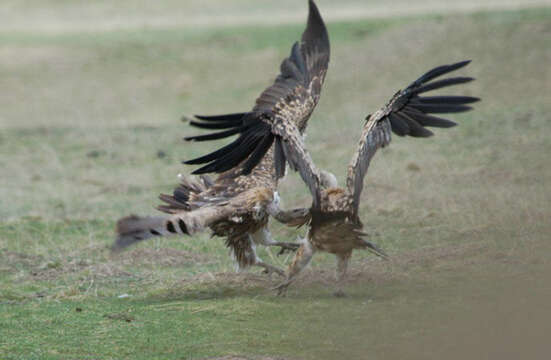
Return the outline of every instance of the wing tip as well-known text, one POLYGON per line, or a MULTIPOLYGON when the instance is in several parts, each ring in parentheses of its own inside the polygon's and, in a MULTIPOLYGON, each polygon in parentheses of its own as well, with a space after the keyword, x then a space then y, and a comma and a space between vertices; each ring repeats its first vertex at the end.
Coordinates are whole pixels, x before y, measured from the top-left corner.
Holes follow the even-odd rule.
POLYGON ((197 169, 191 172, 192 175, 201 175, 207 173, 207 171, 206 171, 202 168, 198 169, 197 169))
POLYGON ((181 115, 180 120, 180 121, 185 122, 189 122, 193 121, 193 117, 195 117, 195 115, 191 116, 184 114, 185 115, 181 115))
POLYGON ((408 86, 408 88, 421 86, 423 84, 427 84, 432 80, 441 76, 457 70, 466 66, 471 63, 472 60, 464 60, 455 63, 443 65, 435 67, 428 71, 408 86))
POLYGON ((302 41, 307 42, 314 42, 322 46, 323 50, 329 51, 329 37, 327 29, 320 12, 316 4, 313 0, 309 0, 309 9, 307 21, 307 26, 302 36, 302 41))
POLYGON ((210 117, 211 116, 203 115, 194 114, 193 116, 195 119, 204 120, 208 120, 210 117))
POLYGON ((454 64, 451 65, 454 66, 452 65, 459 66, 456 68, 460 68, 465 66, 471 63, 472 61, 472 59, 468 59, 466 60, 460 61, 454 64))

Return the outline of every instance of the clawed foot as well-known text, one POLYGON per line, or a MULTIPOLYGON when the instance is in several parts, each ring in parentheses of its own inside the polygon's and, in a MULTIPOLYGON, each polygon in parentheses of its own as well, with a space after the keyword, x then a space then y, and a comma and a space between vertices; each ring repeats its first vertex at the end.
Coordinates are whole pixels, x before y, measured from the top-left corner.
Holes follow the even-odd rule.
POLYGON ((288 252, 296 252, 300 246, 300 244, 298 243, 281 243, 276 246, 280 246, 280 250, 277 254, 277 256, 283 255, 288 252))
POLYGON ((333 294, 335 297, 339 298, 343 298, 347 296, 345 292, 341 289, 336 290, 333 294))
POLYGON ((270 276, 270 278, 272 274, 275 273, 282 277, 285 277, 285 272, 282 270, 278 268, 267 264, 262 264, 264 265, 258 265, 264 267, 264 269, 261 273, 266 274, 270 276))
POLYGON ((272 288, 274 289, 271 289, 277 291, 277 296, 279 296, 283 297, 287 295, 288 286, 290 285, 290 282, 286 281, 276 287, 272 288))

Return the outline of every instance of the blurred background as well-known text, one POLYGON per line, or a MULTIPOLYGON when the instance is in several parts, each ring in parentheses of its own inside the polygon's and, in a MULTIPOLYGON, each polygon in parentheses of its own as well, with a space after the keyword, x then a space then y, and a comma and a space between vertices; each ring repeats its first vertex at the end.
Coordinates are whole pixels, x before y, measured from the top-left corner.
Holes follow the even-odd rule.
MULTIPOLYGON (((309 124, 307 144, 317 165, 334 172, 342 183, 365 116, 385 103, 395 92, 434 66, 469 59, 474 61, 457 75, 475 76, 477 81, 444 92, 482 97, 474 111, 450 117, 460 125, 450 130, 436 129, 432 139, 394 138, 391 145, 376 155, 366 179, 361 219, 376 242, 393 256, 393 262, 383 264, 362 253, 354 254, 347 299, 332 299, 334 258, 318 255, 287 299, 277 299, 269 289, 277 282, 255 272, 236 275, 222 240, 203 235, 188 239, 155 239, 113 258, 108 252, 116 219, 129 213, 154 214, 158 193, 171 191, 178 181, 177 174, 192 171, 179 163, 221 144, 185 144, 181 138, 199 132, 180 120, 182 116, 248 111, 261 91, 275 80, 280 63, 305 28, 307 1, 204 0, 200 1, 132 1, 4 0, 0 5, 0 324, 3 328, 0 352, 15 358, 200 358, 227 354, 281 356, 285 358, 460 358, 541 358, 551 322, 550 256, 551 214, 551 0, 410 1, 317 0, 330 34, 332 58, 321 100, 309 124)), ((290 173, 279 189, 286 207, 309 205, 310 198, 298 176, 290 173)), ((277 240, 293 240, 304 233, 272 225, 277 240)), ((289 260, 261 249, 261 257, 283 268, 289 260)))

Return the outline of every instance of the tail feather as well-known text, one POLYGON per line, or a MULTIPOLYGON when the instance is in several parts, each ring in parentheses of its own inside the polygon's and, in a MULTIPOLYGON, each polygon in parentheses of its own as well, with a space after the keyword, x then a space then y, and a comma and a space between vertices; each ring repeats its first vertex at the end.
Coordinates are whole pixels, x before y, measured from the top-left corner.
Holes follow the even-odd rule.
POLYGON ((116 225, 116 231, 117 237, 112 247, 112 251, 120 251, 136 243, 150 238, 156 236, 183 235, 192 235, 203 230, 212 224, 231 215, 232 210, 221 207, 204 207, 193 211, 177 213, 169 217, 141 217, 136 215, 132 215, 119 219, 116 225))
POLYGON ((135 215, 131 215, 118 220, 116 226, 116 232, 117 236, 115 242, 111 247, 112 251, 120 251, 136 243, 150 238, 156 236, 161 236, 170 235, 171 233, 167 228, 168 217, 142 217, 135 215))
POLYGON ((361 238, 364 245, 368 250, 369 251, 385 260, 389 260, 390 258, 388 254, 379 247, 379 246, 372 242, 366 239, 369 235, 368 234, 364 232, 359 230, 360 231, 356 231, 361 238))
POLYGON ((136 243, 156 236, 185 235, 191 235, 187 224, 183 217, 188 213, 183 213, 184 216, 160 217, 142 217, 135 215, 131 215, 118 220, 116 226, 116 232, 117 236, 115 241, 110 250, 115 252, 120 251, 136 243))
POLYGON ((375 244, 371 242, 364 239, 365 244, 368 250, 370 251, 374 254, 384 259, 385 260, 389 260, 389 256, 380 248, 375 244))

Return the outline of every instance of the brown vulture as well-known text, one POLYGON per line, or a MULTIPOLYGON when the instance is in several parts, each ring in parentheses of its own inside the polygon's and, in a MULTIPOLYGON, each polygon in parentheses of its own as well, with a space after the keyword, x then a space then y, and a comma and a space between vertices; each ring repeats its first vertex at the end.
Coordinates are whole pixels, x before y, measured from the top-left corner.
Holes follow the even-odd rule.
MULTIPOLYGON (((280 73, 273 84, 263 91, 250 112, 211 116, 198 116, 190 124, 198 128, 222 130, 211 134, 186 137, 186 141, 205 141, 218 139, 238 134, 238 138, 232 143, 205 156, 184 162, 186 164, 207 164, 193 173, 200 174, 216 171, 220 175, 215 179, 202 175, 198 180, 184 177, 181 184, 169 195, 161 194, 160 199, 165 203, 157 208, 171 215, 155 217, 128 216, 119 220, 116 227, 117 237, 112 249, 118 250, 150 237, 176 234, 187 235, 209 228, 214 236, 224 237, 240 269, 254 265, 262 267, 268 272, 284 273, 281 269, 265 263, 256 255, 255 246, 259 244, 270 246, 280 246, 282 250, 297 250, 298 244, 277 242, 272 239, 267 227, 269 216, 266 208, 273 201, 283 169, 274 163, 274 159, 282 159, 281 145, 273 141, 277 137, 269 132, 269 119, 285 119, 285 122, 294 124, 299 134, 305 130, 309 118, 318 102, 328 66, 330 55, 329 37, 323 20, 315 3, 310 0, 307 25, 300 41, 293 45, 290 55, 280 64, 280 73), (262 124, 266 124, 264 131, 257 131, 262 124)), ((296 214, 302 213, 299 209, 296 214)))

